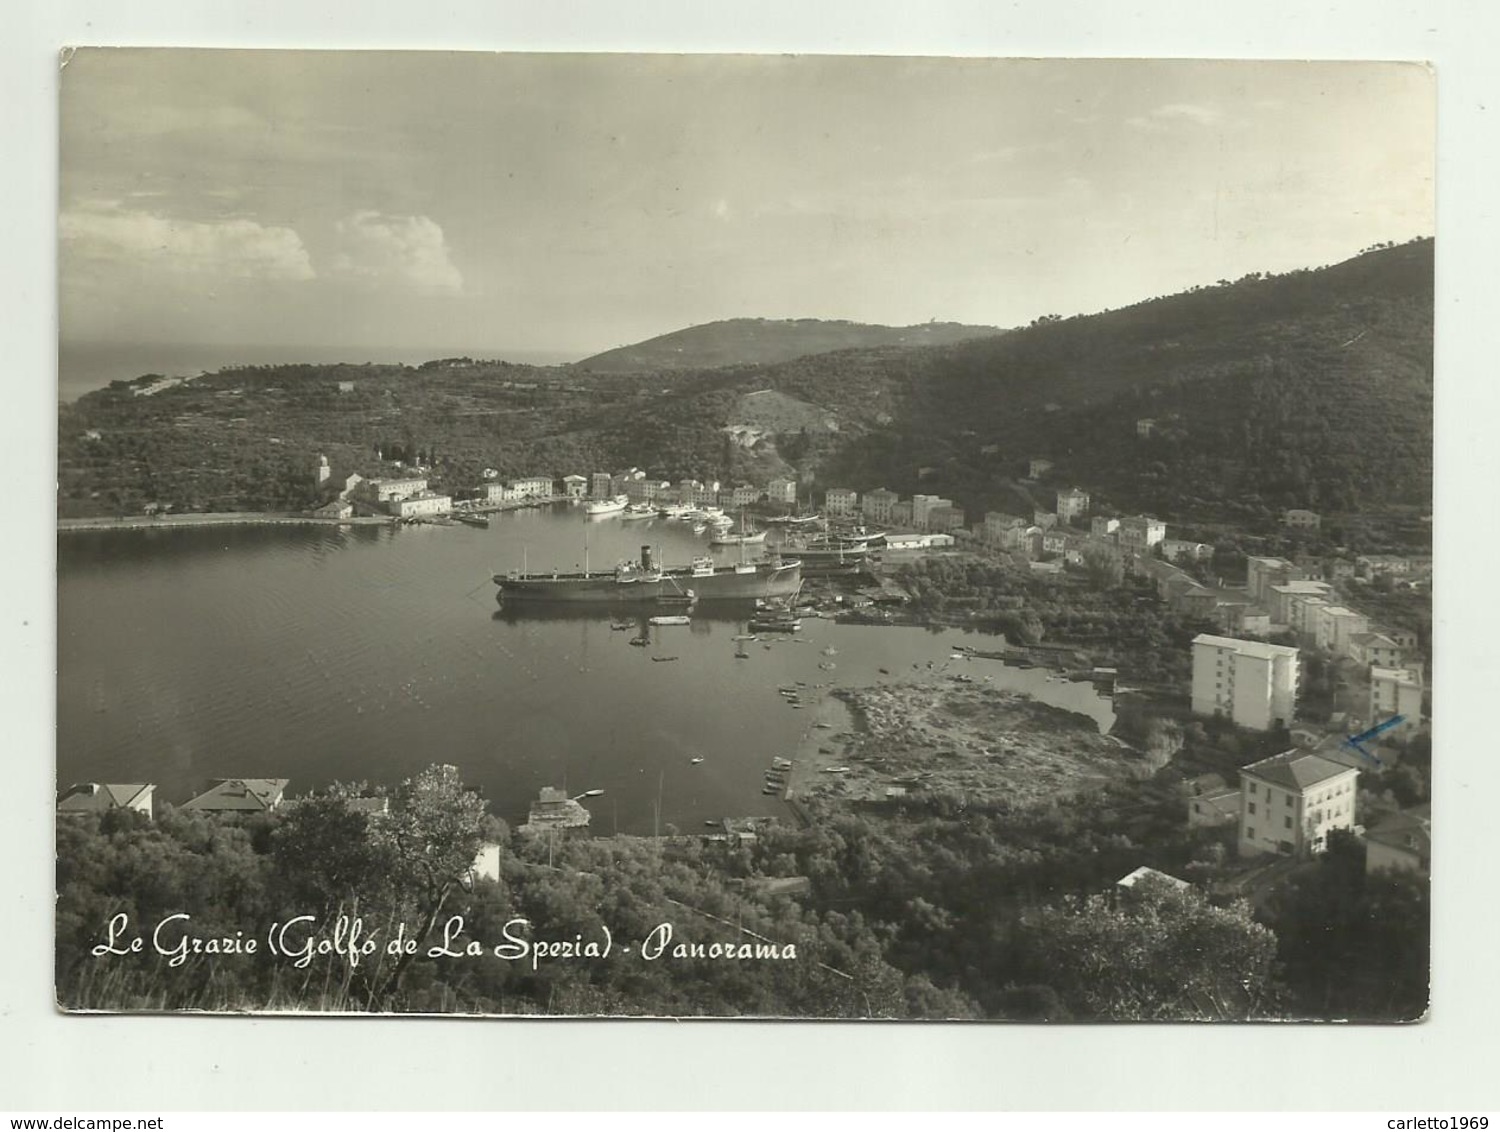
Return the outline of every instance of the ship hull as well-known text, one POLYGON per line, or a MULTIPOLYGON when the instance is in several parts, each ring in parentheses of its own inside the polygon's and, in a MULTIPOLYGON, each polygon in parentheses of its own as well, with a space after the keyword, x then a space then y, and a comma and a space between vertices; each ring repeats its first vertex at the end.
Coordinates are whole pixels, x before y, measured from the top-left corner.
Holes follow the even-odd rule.
POLYGON ((690 589, 699 601, 734 600, 787 596, 796 593, 801 583, 801 565, 795 561, 776 565, 758 565, 753 573, 740 573, 731 568, 717 570, 711 575, 695 575, 690 571, 665 571, 659 579, 618 581, 614 574, 579 575, 575 574, 537 575, 521 578, 496 576, 497 600, 558 603, 601 604, 654 603, 663 598, 680 598, 690 589))

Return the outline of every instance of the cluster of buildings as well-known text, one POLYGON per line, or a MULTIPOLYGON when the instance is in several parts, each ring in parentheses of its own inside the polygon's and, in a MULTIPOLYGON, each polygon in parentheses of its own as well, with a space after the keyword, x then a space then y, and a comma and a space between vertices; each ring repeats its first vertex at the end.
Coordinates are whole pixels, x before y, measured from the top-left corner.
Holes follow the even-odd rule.
MULTIPOLYGON (((208 789, 184 802, 178 809, 197 813, 237 815, 267 813, 298 804, 305 799, 286 799, 285 792, 290 780, 278 778, 255 779, 215 779, 208 789)), ((103 813, 111 811, 131 811, 153 820, 156 785, 152 784, 117 784, 83 783, 71 786, 58 797, 57 813, 64 817, 103 813)), ((473 877, 498 880, 500 876, 500 846, 493 842, 483 842, 469 871, 473 877)), ((389 812, 388 799, 382 795, 347 799, 349 808, 377 820, 389 812)), ((549 791, 543 790, 544 802, 549 791)))
POLYGON ((929 494, 915 494, 908 500, 882 487, 862 494, 848 488, 831 488, 825 494, 825 512, 830 518, 856 519, 872 525, 910 529, 920 533, 949 533, 965 529, 965 514, 951 499, 929 494))
POLYGON ((794 507, 798 499, 798 483, 794 478, 775 477, 764 487, 743 483, 731 485, 715 480, 704 481, 688 478, 673 481, 653 478, 636 467, 620 473, 593 473, 588 483, 588 495, 596 500, 624 495, 633 503, 682 504, 700 507, 743 508, 764 502, 779 507, 794 507))
MULTIPOLYGON (((282 804, 289 779, 220 779, 213 782, 207 790, 183 803, 179 808, 188 811, 210 813, 252 813, 273 811, 282 804)), ((114 784, 85 783, 72 786, 62 793, 57 804, 57 813, 63 815, 101 813, 113 810, 127 810, 153 817, 156 786, 152 784, 114 784)))

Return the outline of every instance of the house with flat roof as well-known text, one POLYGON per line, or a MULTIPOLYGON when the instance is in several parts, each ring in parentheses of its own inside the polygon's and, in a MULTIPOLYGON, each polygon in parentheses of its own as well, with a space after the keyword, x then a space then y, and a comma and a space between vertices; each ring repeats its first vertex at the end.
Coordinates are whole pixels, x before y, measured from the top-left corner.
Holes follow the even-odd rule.
POLYGON ((1330 831, 1354 828, 1358 768, 1338 763, 1315 753, 1295 748, 1240 768, 1242 803, 1239 822, 1238 850, 1241 857, 1269 853, 1298 857, 1325 851, 1330 831))
POLYGON ((1237 724, 1258 731, 1291 724, 1294 716, 1299 677, 1299 651, 1295 648, 1254 640, 1200 634, 1192 641, 1192 711, 1198 715, 1227 717, 1237 724))

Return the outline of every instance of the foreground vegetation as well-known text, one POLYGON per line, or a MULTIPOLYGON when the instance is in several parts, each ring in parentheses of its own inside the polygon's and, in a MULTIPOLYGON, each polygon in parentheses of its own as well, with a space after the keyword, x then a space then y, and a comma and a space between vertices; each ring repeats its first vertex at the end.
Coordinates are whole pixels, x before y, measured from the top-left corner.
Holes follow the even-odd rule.
POLYGON ((1021 808, 941 796, 893 814, 816 811, 807 830, 772 827, 751 847, 684 839, 541 839, 506 835, 449 768, 434 768, 391 791, 388 814, 373 815, 349 803, 363 788, 340 788, 272 814, 240 819, 165 811, 156 823, 124 813, 62 821, 58 847, 57 984, 61 1004, 83 1009, 350 1010, 646 1015, 1040 1019, 1211 1019, 1271 1016, 1412 1017, 1426 1002, 1426 888, 1398 877, 1367 882, 1348 853, 1332 854, 1281 905, 1259 916, 1222 887, 1224 847, 1213 834, 1186 830, 1175 789, 1160 781, 1126 782, 1066 803, 1021 808), (796 947, 795 958, 644 957, 633 951, 665 922, 678 942, 796 947), (506 939, 600 942, 602 924, 613 934, 610 957, 545 957, 493 953, 506 939), (1119 876, 1146 863, 1199 883, 1195 890, 1148 884, 1133 895, 1102 896, 1119 876), (494 836, 501 843, 500 880, 474 880, 468 866, 482 842, 494 836), (265 942, 271 927, 303 915, 320 926, 292 932, 291 954, 272 955, 265 942), (807 877, 805 896, 778 895, 765 878, 807 877), (182 912, 192 920, 167 922, 159 955, 150 938, 156 924, 182 912), (315 934, 343 953, 304 953, 315 934), (222 947, 194 953, 185 936, 221 941, 222 947), (262 940, 255 953, 233 953, 231 943, 262 940), (123 915, 114 953, 99 953, 123 915), (386 948, 397 937, 415 941, 410 951, 386 948), (367 938, 377 946, 349 961, 367 938))

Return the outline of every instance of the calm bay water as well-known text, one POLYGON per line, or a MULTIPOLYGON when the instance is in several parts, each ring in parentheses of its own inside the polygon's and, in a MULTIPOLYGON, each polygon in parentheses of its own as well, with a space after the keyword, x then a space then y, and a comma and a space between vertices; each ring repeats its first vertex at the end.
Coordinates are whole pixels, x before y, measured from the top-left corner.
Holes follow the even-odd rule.
MULTIPOLYGON (((955 642, 983 647, 993 639, 965 633, 805 620, 799 641, 735 642, 737 609, 699 611, 689 627, 651 627, 649 647, 632 647, 604 609, 501 611, 490 576, 525 564, 534 571, 571 568, 587 554, 595 569, 635 555, 646 542, 670 565, 704 552, 703 542, 680 523, 587 519, 575 508, 496 515, 488 531, 465 527, 254 527, 68 534, 59 538, 58 781, 157 782, 159 799, 179 804, 215 777, 287 777, 295 795, 340 779, 394 783, 433 762, 453 763, 502 817, 517 823, 543 785, 607 792, 591 802, 596 832, 650 832, 659 789, 662 821, 688 830, 725 815, 785 813, 780 801, 760 793, 761 773, 774 755, 792 754, 819 714, 789 709, 775 689, 787 683, 857 686, 895 679, 939 677, 955 642)), ((1111 724, 1111 705, 1088 685, 1050 682, 1042 672, 973 661, 961 669, 1111 724)), ((822 715, 842 727, 842 708, 827 700, 822 715)))

